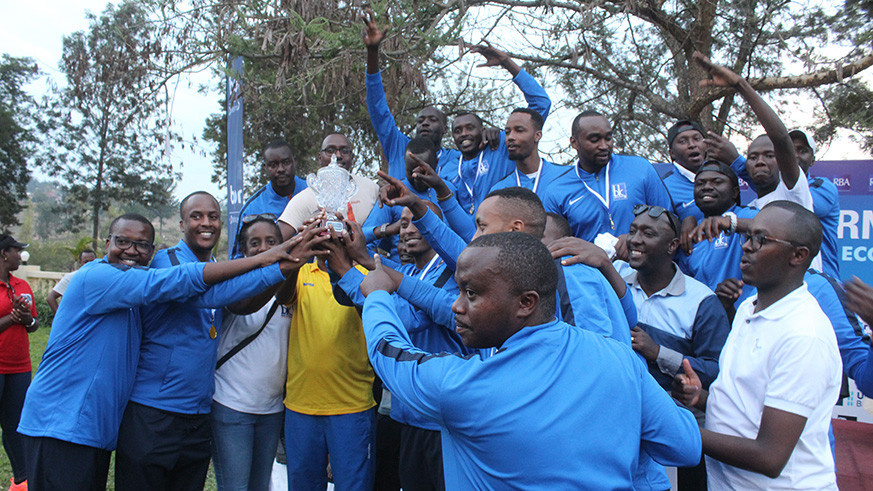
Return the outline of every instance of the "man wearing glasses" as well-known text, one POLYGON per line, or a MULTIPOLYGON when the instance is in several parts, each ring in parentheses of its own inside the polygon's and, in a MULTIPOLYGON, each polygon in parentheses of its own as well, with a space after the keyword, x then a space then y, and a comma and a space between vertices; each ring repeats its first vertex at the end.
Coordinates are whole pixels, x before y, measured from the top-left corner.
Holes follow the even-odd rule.
POLYGON ((756 287, 758 294, 745 300, 739 307, 719 361, 719 374, 707 392, 688 361, 683 361, 684 374, 675 377, 673 395, 687 405, 706 410, 706 426, 701 430, 710 490, 728 489, 837 489, 833 454, 829 446, 828 432, 833 404, 839 394, 842 368, 836 337, 830 322, 808 290, 803 278, 821 244, 823 227, 812 212, 793 202, 777 201, 768 205, 752 220, 741 263, 743 281, 756 287))
MULTIPOLYGON (((314 192, 308 188, 294 196, 279 217, 278 224, 282 233, 283 237, 291 237, 301 229, 304 221, 310 217, 319 207, 314 192)), ((353 173, 351 177, 356 182, 358 189, 349 201, 347 209, 339 211, 350 220, 361 224, 366 220, 379 195, 379 186, 371 180, 353 173)), ((344 135, 336 133, 327 136, 323 141, 321 149, 318 155, 318 160, 322 167, 329 165, 332 157, 336 156, 337 164, 351 173, 355 159, 353 149, 350 142, 344 135)))
MULTIPOLYGON (((243 217, 265 214, 272 214, 274 218, 280 216, 290 200, 296 195, 307 188, 306 180, 296 175, 296 158, 292 149, 286 141, 280 139, 269 142, 263 150, 263 160, 262 169, 269 182, 262 187, 246 200, 238 216, 243 217)), ((236 241, 229 257, 234 258, 242 257, 239 245, 236 241)), ((236 239, 243 224, 240 220, 232 237, 236 239)))
MULTIPOLYGON (((261 256, 222 263, 190 263, 166 269, 146 269, 154 250, 154 228, 147 218, 134 214, 126 214, 115 219, 110 226, 110 236, 106 241, 106 256, 83 266, 72 279, 54 319, 47 347, 38 371, 27 393, 18 430, 25 437, 26 463, 31 490, 105 489, 111 452, 115 447, 123 411, 130 395, 139 358, 142 333, 140 307, 148 304, 189 301, 206 291, 214 284, 266 264, 290 257, 280 249, 271 252, 269 258, 261 256)), ((280 267, 266 268, 280 277, 297 265, 286 259, 280 267)))

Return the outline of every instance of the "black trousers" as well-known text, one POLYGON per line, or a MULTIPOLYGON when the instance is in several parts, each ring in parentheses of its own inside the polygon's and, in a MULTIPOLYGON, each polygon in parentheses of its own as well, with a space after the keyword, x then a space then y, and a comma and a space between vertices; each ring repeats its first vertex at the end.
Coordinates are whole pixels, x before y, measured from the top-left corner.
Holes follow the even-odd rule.
POLYGON ((193 415, 174 413, 130 402, 125 410, 120 429, 116 454, 115 477, 116 489, 120 491, 203 491, 211 455, 211 431, 209 414, 193 415))
POLYGON ((106 450, 46 437, 33 437, 21 435, 23 441, 28 488, 32 491, 66 491, 70 490, 85 491, 105 491, 106 488, 111 452, 106 450))
POLYGON ((428 430, 408 425, 402 424, 400 432, 400 482, 404 491, 445 491, 445 484, 441 446, 441 435, 439 431, 428 430))

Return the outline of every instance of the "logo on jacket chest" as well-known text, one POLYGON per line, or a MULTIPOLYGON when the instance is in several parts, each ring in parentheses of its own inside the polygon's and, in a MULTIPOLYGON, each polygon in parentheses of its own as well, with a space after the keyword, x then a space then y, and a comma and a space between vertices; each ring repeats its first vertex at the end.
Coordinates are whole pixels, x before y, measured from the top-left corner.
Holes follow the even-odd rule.
POLYGON ((626 183, 617 183, 611 185, 612 192, 612 196, 614 200, 623 200, 628 198, 626 183))

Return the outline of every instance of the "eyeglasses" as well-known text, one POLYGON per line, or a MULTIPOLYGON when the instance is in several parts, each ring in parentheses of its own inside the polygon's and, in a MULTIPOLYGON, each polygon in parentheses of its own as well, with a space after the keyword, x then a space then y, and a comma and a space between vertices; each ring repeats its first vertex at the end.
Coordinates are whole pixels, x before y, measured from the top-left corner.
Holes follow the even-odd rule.
POLYGON ((352 149, 348 147, 336 147, 330 146, 322 149, 321 151, 329 155, 334 154, 339 151, 341 154, 346 156, 351 155, 352 149))
POLYGON ((634 206, 632 211, 634 216, 637 216, 648 211, 648 215, 653 218, 657 218, 666 213, 669 225, 676 235, 679 236, 679 227, 678 218, 670 211, 660 206, 655 206, 643 204, 639 204, 634 206))
POLYGON ((760 250, 763 246, 769 242, 775 242, 795 247, 807 247, 798 243, 797 243, 760 234, 744 234, 745 238, 751 245, 753 252, 760 250))
POLYGON ((152 243, 143 241, 134 241, 120 235, 111 235, 110 238, 112 238, 115 246, 122 250, 128 250, 133 246, 139 252, 145 254, 151 253, 155 247, 152 243))
POLYGON ((242 223, 247 224, 260 219, 265 220, 269 220, 275 222, 277 217, 271 213, 264 213, 258 214, 248 215, 242 218, 242 223))

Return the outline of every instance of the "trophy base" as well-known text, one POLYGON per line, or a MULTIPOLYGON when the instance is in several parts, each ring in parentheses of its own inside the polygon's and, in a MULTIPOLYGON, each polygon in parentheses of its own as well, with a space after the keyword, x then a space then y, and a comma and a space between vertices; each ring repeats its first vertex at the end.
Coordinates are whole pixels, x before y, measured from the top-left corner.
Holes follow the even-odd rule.
POLYGON ((333 229, 337 234, 341 233, 344 229, 344 225, 342 221, 334 220, 327 220, 325 223, 325 227, 328 227, 333 229))

